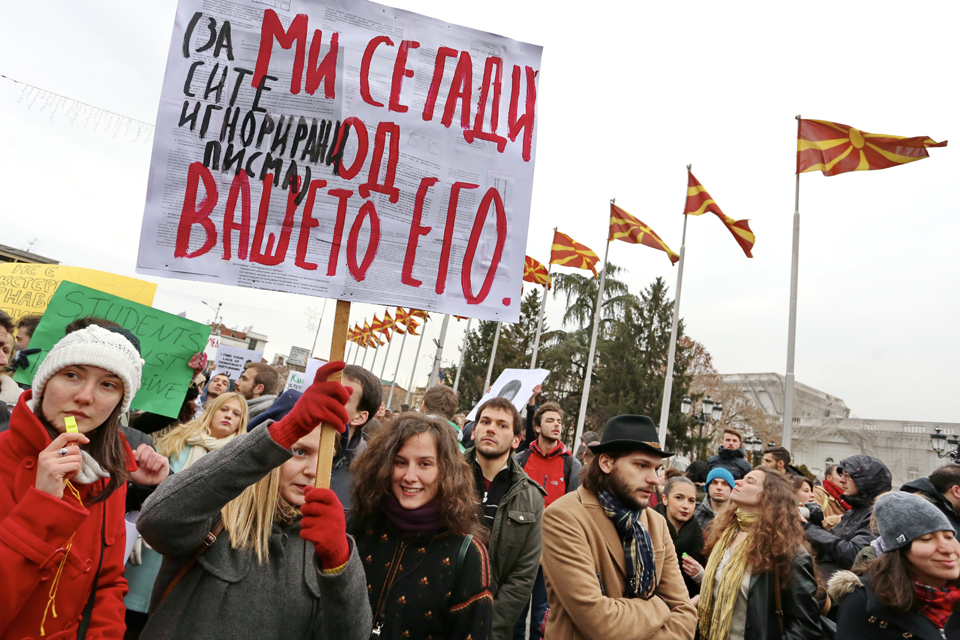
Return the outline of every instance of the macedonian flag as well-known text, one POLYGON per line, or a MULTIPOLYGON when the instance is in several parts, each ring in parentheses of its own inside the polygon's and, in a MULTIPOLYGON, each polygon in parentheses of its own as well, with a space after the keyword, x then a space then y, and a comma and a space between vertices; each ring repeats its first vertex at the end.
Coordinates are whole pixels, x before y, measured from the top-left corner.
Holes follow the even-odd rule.
POLYGON ((419 325, 415 317, 409 317, 406 325, 406 329, 410 335, 417 336, 421 335, 416 332, 419 325))
POLYGON ((365 348, 373 346, 373 342, 372 331, 370 324, 365 320, 364 325, 362 330, 361 341, 362 346, 365 348))
POLYGON ((725 215, 709 194, 688 169, 688 191, 684 214, 699 216, 706 212, 714 213, 727 227, 748 258, 753 258, 751 251, 755 243, 755 236, 749 227, 748 220, 735 220, 725 215))
POLYGON ((429 313, 423 310, 417 309, 410 309, 407 316, 424 319, 425 321, 429 321, 430 317, 429 318, 429 313))
POLYGON ((912 162, 928 157, 927 147, 947 147, 947 140, 939 143, 925 136, 907 137, 868 133, 846 125, 827 121, 800 119, 798 139, 797 173, 820 170, 826 177, 853 171, 879 170, 912 162))
POLYGON ((540 285, 550 287, 549 280, 549 273, 546 267, 538 261, 528 256, 525 256, 523 279, 524 281, 540 285))
POLYGON ((671 262, 675 264, 679 259, 679 255, 673 252, 665 243, 651 228, 611 202, 610 228, 608 240, 621 240, 625 242, 640 244, 663 251, 667 254, 671 262))
POLYGON ((576 242, 570 237, 562 233, 555 231, 551 254, 550 263, 582 269, 590 269, 596 278, 598 274, 595 266, 599 259, 596 253, 584 245, 576 242))

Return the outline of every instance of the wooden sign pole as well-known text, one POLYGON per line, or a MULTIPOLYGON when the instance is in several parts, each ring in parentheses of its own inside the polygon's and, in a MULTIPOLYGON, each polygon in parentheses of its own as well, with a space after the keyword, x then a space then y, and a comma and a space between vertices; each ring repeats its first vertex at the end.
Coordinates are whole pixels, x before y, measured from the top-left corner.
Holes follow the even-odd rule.
MULTIPOLYGON (((337 430, 331 425, 324 423, 321 427, 321 437, 319 449, 318 464, 315 484, 316 488, 330 488, 330 483, 335 445, 338 435, 337 430)), ((329 359, 330 363, 343 360, 346 346, 346 337, 349 326, 349 318, 351 305, 349 301, 338 300, 336 306, 334 327, 329 359)), ((340 381, 342 372, 337 372, 330 380, 340 381)))

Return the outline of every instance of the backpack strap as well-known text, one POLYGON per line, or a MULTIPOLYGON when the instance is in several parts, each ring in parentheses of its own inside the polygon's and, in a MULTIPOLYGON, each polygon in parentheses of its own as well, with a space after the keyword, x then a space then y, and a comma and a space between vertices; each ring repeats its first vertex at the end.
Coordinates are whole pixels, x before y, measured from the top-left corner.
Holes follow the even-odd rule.
POLYGON ((188 560, 182 565, 180 569, 165 589, 160 598, 158 605, 163 602, 176 586, 185 576, 203 554, 216 542, 217 538, 224 529, 224 524, 222 518, 207 535, 188 560))
POLYGON ((466 535, 460 548, 454 573, 454 584, 455 586, 464 563, 471 543, 474 537, 473 534, 466 535))

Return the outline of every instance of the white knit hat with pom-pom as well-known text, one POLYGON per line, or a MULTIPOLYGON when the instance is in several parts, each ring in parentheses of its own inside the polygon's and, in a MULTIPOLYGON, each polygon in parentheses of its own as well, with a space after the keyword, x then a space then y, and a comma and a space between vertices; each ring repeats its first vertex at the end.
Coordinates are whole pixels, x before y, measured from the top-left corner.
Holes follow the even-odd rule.
POLYGON ((65 367, 72 365, 85 365, 98 367, 114 373, 122 379, 124 384, 123 412, 129 410, 133 398, 141 386, 142 367, 144 363, 140 356, 139 341, 129 331, 119 328, 104 328, 96 325, 92 325, 69 334, 55 344, 40 364, 35 375, 32 386, 34 399, 41 397, 46 384, 52 376, 65 367))

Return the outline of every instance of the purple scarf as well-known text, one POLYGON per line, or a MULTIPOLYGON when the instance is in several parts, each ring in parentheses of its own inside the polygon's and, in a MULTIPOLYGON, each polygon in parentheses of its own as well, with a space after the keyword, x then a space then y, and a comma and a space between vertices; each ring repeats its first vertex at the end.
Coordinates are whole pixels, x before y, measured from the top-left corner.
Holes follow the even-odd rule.
POLYGON ((400 532, 404 538, 416 535, 435 533, 441 529, 438 504, 434 500, 416 509, 406 509, 401 506, 396 496, 391 493, 383 500, 382 507, 385 514, 390 521, 400 532))

